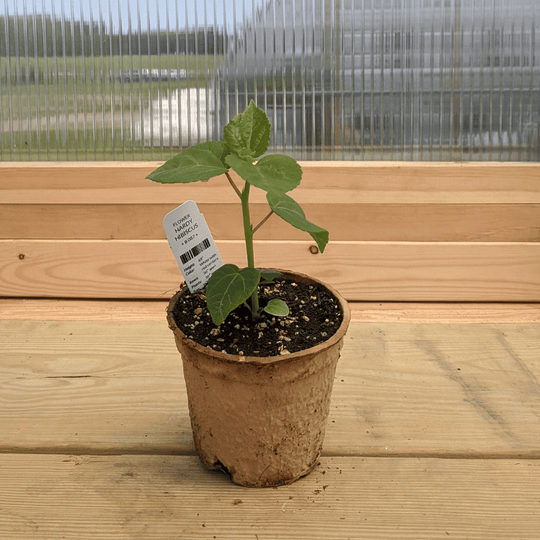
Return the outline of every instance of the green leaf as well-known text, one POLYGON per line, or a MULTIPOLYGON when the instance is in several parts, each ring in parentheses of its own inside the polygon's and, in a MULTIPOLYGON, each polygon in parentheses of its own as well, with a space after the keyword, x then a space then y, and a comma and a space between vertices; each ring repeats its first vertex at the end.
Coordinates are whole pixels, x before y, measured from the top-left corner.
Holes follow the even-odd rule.
POLYGON ((281 276, 281 273, 268 269, 258 269, 259 273, 260 273, 262 282, 263 284, 267 284, 272 283, 274 279, 281 276))
POLYGON ((224 173, 228 170, 225 160, 228 150, 225 144, 219 141, 210 141, 190 148, 173 157, 160 167, 148 175, 147 178, 160 183, 187 183, 206 180, 224 173))
POLYGON ((271 299, 268 303, 264 309, 264 311, 272 315, 277 316, 287 316, 289 313, 289 309, 286 303, 279 299, 271 299))
POLYGON ((270 138, 271 126, 268 118, 265 112, 261 109, 251 100, 247 108, 231 120, 224 128, 224 140, 229 149, 243 159, 252 162, 258 157, 264 154, 267 150, 270 138))
POLYGON ((232 153, 225 157, 225 161, 240 177, 250 184, 263 190, 269 192, 282 194, 292 190, 299 185, 302 175, 302 170, 295 160, 287 156, 281 155, 272 155, 264 157, 254 165, 245 161, 232 153))
POLYGON ((329 240, 329 232, 308 221, 305 217, 305 215, 299 204, 294 201, 290 196, 283 194, 267 193, 267 200, 272 210, 279 216, 293 226, 310 234, 317 244, 322 254, 329 240))
POLYGON ((213 273, 206 288, 207 306, 210 312, 214 324, 220 325, 233 310, 247 300, 255 290, 260 280, 260 274, 255 268, 245 268, 241 270, 235 265, 228 264, 221 267, 213 273))

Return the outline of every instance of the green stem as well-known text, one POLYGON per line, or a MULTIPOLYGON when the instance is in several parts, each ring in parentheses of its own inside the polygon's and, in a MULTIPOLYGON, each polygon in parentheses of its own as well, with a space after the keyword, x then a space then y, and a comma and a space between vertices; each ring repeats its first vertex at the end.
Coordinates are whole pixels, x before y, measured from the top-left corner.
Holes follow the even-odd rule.
POLYGON ((255 227, 253 229, 253 234, 255 234, 255 233, 272 215, 274 213, 272 209, 267 216, 255 227))
MULTIPOLYGON (((244 232, 246 247, 247 259, 248 267, 255 268, 254 260, 253 237, 253 229, 251 224, 249 208, 249 200, 250 184, 246 182, 243 190, 241 196, 242 211, 243 217, 244 232)), ((251 296, 251 309, 252 319, 255 320, 258 316, 259 304, 257 287, 251 296)))
POLYGON ((240 198, 242 198, 242 195, 240 191, 232 179, 228 171, 225 173, 229 182, 239 197, 240 198))

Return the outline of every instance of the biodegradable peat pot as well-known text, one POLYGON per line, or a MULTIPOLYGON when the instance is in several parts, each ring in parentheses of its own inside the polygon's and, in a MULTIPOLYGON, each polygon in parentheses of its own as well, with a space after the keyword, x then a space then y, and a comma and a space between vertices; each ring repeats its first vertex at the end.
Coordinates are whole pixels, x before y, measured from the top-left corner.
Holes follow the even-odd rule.
MULTIPOLYGON (((350 310, 346 301, 330 286, 322 284, 338 300, 343 313, 343 320, 336 333, 325 342, 308 349, 282 356, 257 357, 241 356, 214 351, 191 340, 177 326, 172 313, 175 305, 187 289, 180 290, 171 300, 168 310, 168 323, 174 334, 177 347, 182 356, 190 416, 196 450, 202 462, 210 469, 221 469, 229 472, 234 483, 252 487, 267 487, 291 483, 310 472, 317 463, 322 447, 336 368, 343 342, 350 320, 350 310)), ((302 274, 282 272, 299 282, 322 283, 302 274)))

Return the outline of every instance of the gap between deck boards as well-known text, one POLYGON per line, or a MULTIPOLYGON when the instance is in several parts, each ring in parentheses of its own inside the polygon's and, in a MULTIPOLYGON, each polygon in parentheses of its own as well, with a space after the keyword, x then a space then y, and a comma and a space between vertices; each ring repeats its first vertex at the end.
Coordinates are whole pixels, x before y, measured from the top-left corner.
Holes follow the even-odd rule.
MULTIPOLYGON (((352 320, 360 322, 396 322, 407 323, 411 322, 442 323, 540 323, 540 303, 487 303, 385 302, 350 302, 352 320)), ((72 320, 165 321, 165 314, 168 300, 116 300, 13 298, 0 298, 0 320, 72 320)))

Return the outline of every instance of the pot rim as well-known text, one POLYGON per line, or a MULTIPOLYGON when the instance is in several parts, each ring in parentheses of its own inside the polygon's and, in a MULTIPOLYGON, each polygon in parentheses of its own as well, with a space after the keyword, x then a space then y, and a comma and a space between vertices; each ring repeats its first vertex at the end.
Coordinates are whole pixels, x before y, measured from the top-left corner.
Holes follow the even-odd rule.
POLYGON ((171 298, 167 310, 167 319, 169 327, 185 346, 202 353, 221 362, 248 365, 267 365, 292 362, 298 359, 317 354, 332 347, 344 337, 350 323, 351 317, 349 304, 334 287, 314 277, 295 271, 288 270, 274 269, 284 275, 291 276, 300 280, 318 283, 327 289, 339 302, 343 315, 343 319, 335 334, 325 341, 310 348, 284 355, 266 356, 243 356, 220 352, 200 344, 186 336, 177 326, 173 314, 174 308, 180 297, 187 289, 184 282, 180 290, 171 298))

